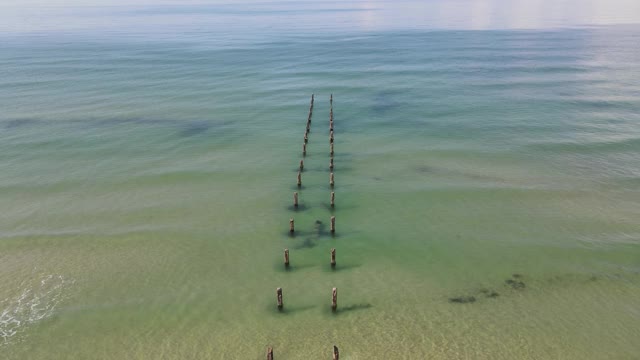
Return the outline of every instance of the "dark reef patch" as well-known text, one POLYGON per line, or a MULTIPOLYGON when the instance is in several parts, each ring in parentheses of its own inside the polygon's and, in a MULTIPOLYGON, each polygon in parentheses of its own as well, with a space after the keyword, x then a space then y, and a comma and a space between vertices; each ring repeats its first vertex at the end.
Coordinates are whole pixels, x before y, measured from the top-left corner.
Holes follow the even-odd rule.
POLYGON ((473 296, 461 296, 457 297, 453 297, 448 299, 450 303, 459 303, 461 304, 472 303, 476 302, 476 298, 473 296))

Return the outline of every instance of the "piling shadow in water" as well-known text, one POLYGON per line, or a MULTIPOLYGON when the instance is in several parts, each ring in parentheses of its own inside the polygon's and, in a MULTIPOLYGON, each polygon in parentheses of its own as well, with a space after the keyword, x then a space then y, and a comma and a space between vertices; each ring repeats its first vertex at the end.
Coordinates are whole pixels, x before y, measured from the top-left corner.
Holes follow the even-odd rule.
POLYGON ((350 210, 358 208, 356 207, 358 206, 350 205, 344 205, 341 203, 339 201, 338 195, 336 195, 336 200, 335 205, 333 208, 330 203, 331 202, 323 202, 320 206, 329 211, 333 214, 337 209, 344 210, 350 210))
POLYGON ((337 263, 334 267, 329 266, 328 268, 327 266, 327 271, 334 272, 342 272, 351 270, 357 268, 361 266, 361 264, 347 264, 345 265, 341 263, 337 263))
POLYGON ((285 303, 283 309, 278 309, 276 306, 270 305, 269 310, 276 316, 282 316, 291 315, 302 312, 310 310, 318 306, 316 305, 297 305, 289 306, 285 303))
POLYGON ((361 303, 359 304, 355 304, 344 306, 338 306, 337 310, 333 311, 329 306, 329 311, 334 315, 338 315, 347 313, 355 311, 370 309, 373 305, 369 303, 361 303))
POLYGON ((308 207, 303 203, 299 203, 299 204, 297 207, 293 205, 291 205, 287 206, 287 210, 295 212, 304 211, 308 209, 310 207, 308 207))
POLYGON ((279 264, 274 264, 274 267, 275 271, 282 273, 289 273, 298 271, 302 271, 302 270, 314 267, 316 265, 308 264, 291 264, 287 267, 283 264, 281 263, 277 263, 279 264))

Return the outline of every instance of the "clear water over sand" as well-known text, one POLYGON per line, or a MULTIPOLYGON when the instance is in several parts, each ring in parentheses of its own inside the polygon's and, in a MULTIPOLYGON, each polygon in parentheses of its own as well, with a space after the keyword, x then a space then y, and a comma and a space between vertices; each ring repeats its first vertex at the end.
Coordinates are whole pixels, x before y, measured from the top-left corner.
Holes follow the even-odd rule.
POLYGON ((553 20, 539 29, 472 30, 473 26, 434 31, 428 26, 351 26, 349 21, 389 6, 385 2, 360 12, 361 2, 301 9, 282 2, 248 9, 229 5, 176 12, 176 8, 81 9, 84 19, 70 25, 2 33, 0 52, 0 351, 7 359, 262 359, 267 346, 274 346, 277 359, 330 359, 331 345, 339 345, 343 359, 391 358, 396 359, 633 359, 640 353, 640 123, 640 27, 624 26, 555 28, 553 20), (316 99, 298 212, 290 208, 311 92, 316 99), (329 209, 329 93, 334 93, 336 209, 329 209), (285 312, 275 309, 275 287, 284 288, 285 312), (339 312, 330 311, 331 287, 339 288, 339 312), (292 269, 282 269, 282 249, 290 248, 292 269), (336 238, 327 234, 330 215, 337 216, 336 238), (295 217, 298 234, 293 238, 287 234, 289 217, 295 217), (337 248, 337 269, 329 267, 329 249, 337 248), (272 18, 288 18, 292 33, 272 18))

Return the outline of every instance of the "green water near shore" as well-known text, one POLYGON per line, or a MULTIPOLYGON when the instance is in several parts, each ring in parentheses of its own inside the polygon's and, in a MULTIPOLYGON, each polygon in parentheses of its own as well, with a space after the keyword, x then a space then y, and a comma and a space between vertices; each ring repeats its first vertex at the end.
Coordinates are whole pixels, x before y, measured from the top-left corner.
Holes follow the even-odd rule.
POLYGON ((0 58, 4 75, 0 81, 0 198, 0 350, 7 359, 143 359, 174 358, 260 359, 271 345, 278 359, 330 358, 331 345, 340 346, 342 358, 445 359, 633 359, 640 350, 640 257, 638 216, 640 212, 640 81, 638 31, 599 29, 527 31, 426 31, 337 34, 272 34, 239 39, 194 31, 165 41, 142 42, 136 37, 65 34, 55 38, 32 35, 6 36, 0 58), (334 93, 336 208, 329 208, 328 94, 334 93), (301 189, 295 186, 310 93, 317 96, 301 189), (275 310, 275 287, 284 288, 285 312, 275 310), (330 312, 331 288, 339 288, 339 312, 330 312), (290 248, 292 267, 287 272, 282 265, 282 249, 290 248), (337 269, 329 268, 329 249, 337 248, 337 269), (302 208, 291 209, 292 191, 299 191, 302 208), (331 215, 336 215, 337 236, 327 233, 331 215), (287 234, 289 217, 296 218, 296 237, 287 234))

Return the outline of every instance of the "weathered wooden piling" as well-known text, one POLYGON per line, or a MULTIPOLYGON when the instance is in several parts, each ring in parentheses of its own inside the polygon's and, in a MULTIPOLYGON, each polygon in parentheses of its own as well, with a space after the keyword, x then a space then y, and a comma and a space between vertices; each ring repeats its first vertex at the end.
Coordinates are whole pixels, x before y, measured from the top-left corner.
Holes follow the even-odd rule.
POLYGON ((333 348, 333 360, 339 360, 339 352, 338 347, 334 345, 333 348))
POLYGON ((335 207, 335 192, 331 192, 330 201, 330 203, 331 207, 335 207))
POLYGON ((333 121, 331 119, 329 126, 329 130, 331 133, 334 129, 333 125, 333 121))
POLYGON ((330 186, 333 187, 334 185, 334 174, 332 171, 330 174, 330 186))
POLYGON ((306 156, 306 152, 307 144, 305 143, 303 143, 303 148, 302 152, 303 156, 306 156))
POLYGON ((290 263, 289 262, 289 251, 288 249, 284 249, 284 263, 285 267, 289 267, 290 263))
POLYGON ((330 221, 330 229, 331 233, 335 233, 335 216, 331 216, 330 221))
POLYGON ((334 166, 333 157, 331 157, 330 160, 329 169, 332 170, 333 170, 334 166))
POLYGON ((305 132, 304 139, 304 143, 308 143, 308 134, 309 133, 305 132))
POLYGON ((336 265, 336 249, 334 248, 332 248, 330 254, 331 252, 331 261, 330 263, 332 268, 334 268, 336 265))
POLYGON ((279 310, 282 310, 283 308, 283 301, 282 288, 277 288, 277 306, 279 310))
POLYGON ((298 208, 298 192, 294 192, 293 195, 293 203, 294 207, 298 208))
POLYGON ((330 102, 331 106, 332 104, 333 99, 332 94, 330 94, 330 102))
MULTIPOLYGON (((267 360, 274 360, 273 351, 272 347, 268 347, 267 350, 267 357, 266 355, 267 360)), ((334 356, 335 358, 335 355, 334 356)))
POLYGON ((332 311, 334 311, 334 313, 337 309, 337 288, 334 287, 332 291, 332 304, 331 302, 332 311))
POLYGON ((298 171, 297 178, 297 185, 299 188, 302 184, 301 179, 301 173, 302 172, 298 171))
POLYGON ((301 171, 304 170, 304 162, 301 158, 300 162, 299 167, 301 171))
POLYGON ((330 155, 333 156, 334 154, 334 146, 332 142, 330 145, 330 155))
POLYGON ((332 129, 330 132, 329 138, 330 136, 330 143, 333 143, 334 141, 334 133, 332 129))
POLYGON ((290 230, 289 228, 290 233, 294 233, 295 232, 294 225, 294 219, 292 218, 291 217, 289 223, 290 227, 290 230))

